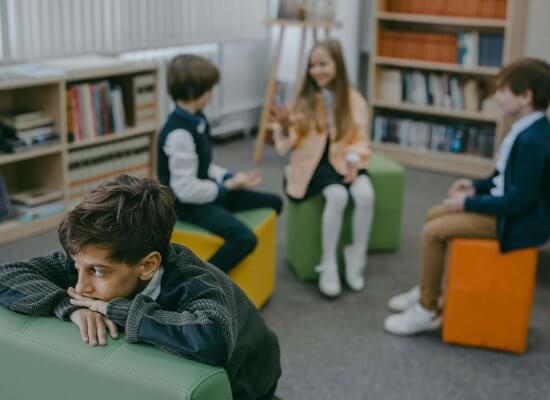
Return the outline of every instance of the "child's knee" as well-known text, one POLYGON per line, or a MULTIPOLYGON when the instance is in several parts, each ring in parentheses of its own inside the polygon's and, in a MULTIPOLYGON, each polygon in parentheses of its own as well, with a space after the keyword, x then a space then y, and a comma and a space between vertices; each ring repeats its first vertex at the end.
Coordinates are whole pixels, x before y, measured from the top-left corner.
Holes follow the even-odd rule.
POLYGON ((340 209, 344 209, 347 205, 349 196, 346 188, 342 185, 330 185, 324 189, 323 193, 325 197, 327 205, 332 208, 340 209))
POLYGON ((257 238, 253 231, 249 230, 244 230, 235 238, 235 242, 237 242, 239 246, 245 254, 251 253, 256 248, 258 239, 257 238))
POLYGON ((372 185, 368 179, 364 179, 358 178, 361 180, 353 184, 350 189, 351 194, 356 207, 367 209, 374 209, 375 194, 372 185))

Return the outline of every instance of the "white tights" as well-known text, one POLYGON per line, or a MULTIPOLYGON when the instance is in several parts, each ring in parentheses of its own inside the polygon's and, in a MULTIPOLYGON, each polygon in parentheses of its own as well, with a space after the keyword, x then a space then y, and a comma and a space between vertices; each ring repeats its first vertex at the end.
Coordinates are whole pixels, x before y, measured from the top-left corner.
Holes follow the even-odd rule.
MULTIPOLYGON (((326 187, 322 192, 326 200, 322 218, 322 248, 321 265, 334 265, 338 262, 336 253, 342 225, 344 214, 348 201, 348 190, 342 185, 338 184, 334 184, 326 187)), ((366 253, 369 240, 374 210, 374 191, 369 177, 365 175, 360 175, 355 180, 350 187, 349 191, 354 202, 355 206, 352 218, 352 233, 353 237, 351 247, 354 256, 364 258, 366 264, 366 253)))

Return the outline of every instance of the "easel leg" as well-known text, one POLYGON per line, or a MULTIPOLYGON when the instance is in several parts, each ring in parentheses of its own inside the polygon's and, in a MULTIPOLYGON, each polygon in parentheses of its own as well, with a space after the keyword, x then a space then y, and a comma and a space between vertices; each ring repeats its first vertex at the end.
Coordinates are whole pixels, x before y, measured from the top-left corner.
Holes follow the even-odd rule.
POLYGON ((270 111, 271 105, 275 90, 277 74, 281 53, 284 36, 285 27, 281 25, 279 36, 274 55, 274 58, 272 62, 263 108, 260 121, 260 127, 256 139, 253 160, 256 163, 260 163, 262 159, 270 111))

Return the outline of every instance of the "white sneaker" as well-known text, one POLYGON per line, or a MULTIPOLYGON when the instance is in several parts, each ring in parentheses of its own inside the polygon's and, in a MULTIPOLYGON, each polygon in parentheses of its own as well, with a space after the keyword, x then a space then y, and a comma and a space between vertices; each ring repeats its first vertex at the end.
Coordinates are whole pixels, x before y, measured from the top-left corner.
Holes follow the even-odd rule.
POLYGON ((345 276, 347 285, 354 291, 359 291, 363 289, 365 285, 363 273, 364 267, 365 269, 366 260, 365 256, 362 257, 354 256, 351 246, 346 246, 343 251, 344 255, 345 267, 345 276))
POLYGON ((441 325, 441 317, 434 311, 430 311, 421 306, 418 302, 402 313, 389 316, 384 323, 384 327, 387 332, 394 335, 406 336, 439 329, 441 325))
POLYGON ((415 287, 408 291, 395 296, 391 298, 388 302, 388 308, 393 312, 404 312, 413 305, 419 302, 420 298, 420 290, 419 286, 415 286, 415 287))
POLYGON ((318 285, 320 290, 322 294, 328 297, 338 297, 341 293, 341 285, 337 265, 326 264, 328 265, 319 265, 314 270, 320 273, 319 278, 318 285))

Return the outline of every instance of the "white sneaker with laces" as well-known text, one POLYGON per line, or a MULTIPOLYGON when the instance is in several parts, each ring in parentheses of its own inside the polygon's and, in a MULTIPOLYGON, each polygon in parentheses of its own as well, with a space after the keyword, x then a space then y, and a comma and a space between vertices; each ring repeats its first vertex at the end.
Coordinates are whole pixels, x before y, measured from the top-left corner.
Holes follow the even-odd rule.
POLYGON ((336 264, 326 264, 315 267, 315 271, 320 273, 319 278, 318 285, 320 290, 322 294, 328 297, 338 297, 341 293, 341 285, 339 276, 338 272, 338 268, 336 264))
POLYGON ((389 316, 384 323, 384 327, 387 332, 394 335, 407 336, 414 335, 419 333, 431 331, 439 329, 441 325, 441 317, 434 311, 430 311, 421 306, 419 303, 415 303, 415 304, 402 313, 389 316))
POLYGON ((350 246, 346 246, 344 249, 345 273, 346 283, 351 289, 355 291, 359 291, 363 289, 365 285, 363 271, 365 268, 366 260, 365 256, 361 257, 355 256, 353 253, 353 248, 350 246))
POLYGON ((408 291, 395 296, 391 298, 388 302, 388 308, 393 312, 404 312, 413 305, 419 302, 420 298, 420 286, 416 286, 408 291))

